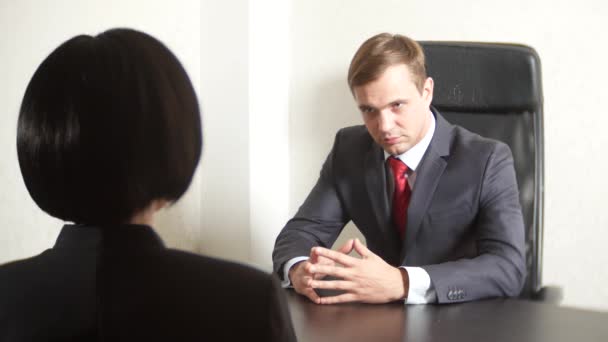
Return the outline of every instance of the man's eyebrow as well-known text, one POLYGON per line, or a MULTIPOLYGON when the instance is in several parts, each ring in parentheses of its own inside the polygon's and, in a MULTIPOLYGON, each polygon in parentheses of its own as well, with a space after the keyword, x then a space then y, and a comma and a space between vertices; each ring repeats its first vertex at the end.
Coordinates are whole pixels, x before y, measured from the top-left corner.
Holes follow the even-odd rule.
MULTIPOLYGON (((408 99, 404 98, 397 98, 380 107, 380 109, 384 108, 392 105, 396 103, 405 103, 409 102, 408 99)), ((358 108, 361 109, 379 109, 379 108, 376 107, 368 104, 363 103, 363 104, 358 105, 358 108)))

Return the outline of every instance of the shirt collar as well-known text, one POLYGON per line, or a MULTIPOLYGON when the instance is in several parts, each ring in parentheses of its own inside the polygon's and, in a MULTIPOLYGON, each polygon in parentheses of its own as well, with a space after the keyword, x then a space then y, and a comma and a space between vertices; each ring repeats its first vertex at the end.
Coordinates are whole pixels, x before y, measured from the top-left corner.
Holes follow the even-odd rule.
MULTIPOLYGON (((434 116, 431 111, 429 111, 430 119, 431 120, 429 128, 426 133, 424 137, 418 143, 408 150, 400 155, 396 155, 395 157, 398 158, 406 164, 410 170, 415 171, 420 163, 432 139, 435 130, 436 124, 436 120, 434 116)), ((384 152, 385 162, 391 155, 385 151, 384 152)))

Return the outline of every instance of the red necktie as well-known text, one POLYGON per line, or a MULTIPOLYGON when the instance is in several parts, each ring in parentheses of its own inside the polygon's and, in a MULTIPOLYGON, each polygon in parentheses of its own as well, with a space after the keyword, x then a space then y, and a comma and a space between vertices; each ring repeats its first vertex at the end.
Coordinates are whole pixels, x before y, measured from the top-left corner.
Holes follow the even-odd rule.
POLYGON ((393 222, 402 239, 404 239, 407 219, 407 213, 411 192, 407 179, 407 171, 408 167, 400 159, 393 157, 389 157, 388 160, 391 167, 394 179, 394 183, 395 187, 392 200, 393 206, 392 214, 393 222))

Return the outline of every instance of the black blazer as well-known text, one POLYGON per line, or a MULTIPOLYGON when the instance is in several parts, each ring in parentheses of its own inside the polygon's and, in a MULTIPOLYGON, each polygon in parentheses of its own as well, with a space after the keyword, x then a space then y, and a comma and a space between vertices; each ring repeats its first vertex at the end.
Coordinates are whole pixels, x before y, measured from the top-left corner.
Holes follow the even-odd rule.
POLYGON ((66 225, 62 230, 54 247, 37 256, 0 266, 0 341, 44 341, 67 340, 130 341, 238 341, 243 340, 266 341, 290 341, 295 339, 282 289, 274 277, 246 266, 180 251, 165 248, 160 239, 149 226, 133 225, 105 227, 66 225))

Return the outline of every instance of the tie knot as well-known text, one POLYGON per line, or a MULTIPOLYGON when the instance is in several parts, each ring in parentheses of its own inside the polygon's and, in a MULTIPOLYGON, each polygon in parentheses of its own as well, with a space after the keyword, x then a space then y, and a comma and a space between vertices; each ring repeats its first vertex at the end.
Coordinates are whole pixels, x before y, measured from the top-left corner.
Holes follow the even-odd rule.
POLYGON ((404 162, 397 158, 391 156, 391 157, 388 158, 389 163, 394 175, 397 176, 402 177, 404 176, 408 169, 407 165, 404 162))

